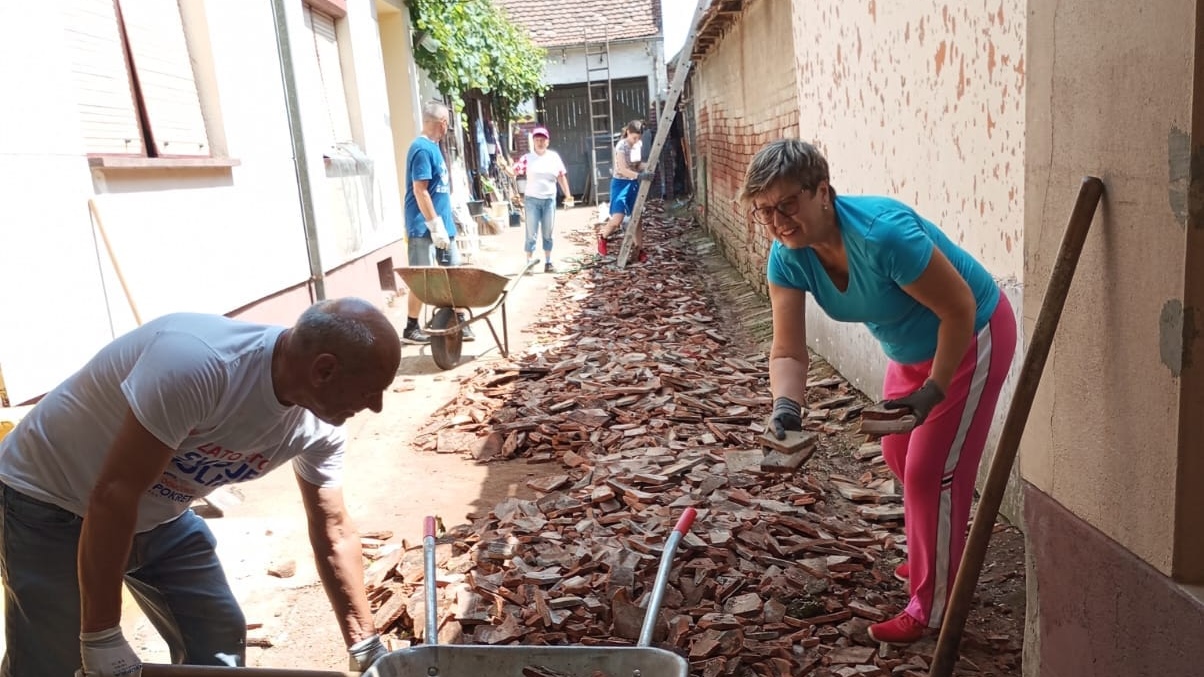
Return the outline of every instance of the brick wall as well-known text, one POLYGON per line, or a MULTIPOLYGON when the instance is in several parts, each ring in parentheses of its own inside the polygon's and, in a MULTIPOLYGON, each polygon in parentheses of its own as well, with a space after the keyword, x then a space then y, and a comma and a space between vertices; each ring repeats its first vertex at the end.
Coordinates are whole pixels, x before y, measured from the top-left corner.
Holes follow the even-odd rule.
POLYGON ((748 279, 765 293, 764 267, 768 250, 768 239, 752 236, 751 223, 735 201, 747 164, 763 143, 786 136, 797 137, 799 117, 794 62, 788 50, 792 40, 790 0, 760 0, 750 3, 741 18, 713 51, 697 66, 692 82, 694 115, 696 119, 694 164, 699 167, 702 183, 695 191, 705 210, 705 224, 723 248, 726 257, 748 279))

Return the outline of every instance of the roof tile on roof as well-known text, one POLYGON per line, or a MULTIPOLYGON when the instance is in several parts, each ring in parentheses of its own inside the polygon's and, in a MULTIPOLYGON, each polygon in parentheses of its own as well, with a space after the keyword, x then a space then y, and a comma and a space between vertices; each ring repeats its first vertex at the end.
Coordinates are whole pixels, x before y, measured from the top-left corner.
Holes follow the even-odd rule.
POLYGON ((496 4, 504 11, 510 20, 527 30, 536 44, 543 47, 557 47, 579 45, 604 39, 619 40, 652 37, 661 33, 661 0, 495 0, 496 4))

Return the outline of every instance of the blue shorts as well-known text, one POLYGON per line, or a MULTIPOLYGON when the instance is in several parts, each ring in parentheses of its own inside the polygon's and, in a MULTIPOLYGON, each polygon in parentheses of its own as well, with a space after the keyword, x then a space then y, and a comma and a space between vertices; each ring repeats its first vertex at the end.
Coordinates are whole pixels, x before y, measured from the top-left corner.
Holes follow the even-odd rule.
POLYGON ((610 214, 622 213, 626 215, 632 215, 638 197, 640 181, 630 179, 612 178, 610 186, 610 204, 609 208, 610 214))

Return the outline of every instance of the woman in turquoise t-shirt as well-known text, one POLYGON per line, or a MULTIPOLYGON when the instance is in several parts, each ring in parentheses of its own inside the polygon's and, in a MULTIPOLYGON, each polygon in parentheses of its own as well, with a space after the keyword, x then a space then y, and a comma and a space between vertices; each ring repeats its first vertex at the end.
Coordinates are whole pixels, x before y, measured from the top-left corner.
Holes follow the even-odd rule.
POLYGON ((884 459, 904 486, 905 527, 908 541, 908 561, 896 570, 896 576, 910 583, 911 601, 897 617, 869 627, 870 636, 879 642, 911 643, 940 625, 961 557, 977 470, 1000 392, 1014 352, 1017 328, 1011 307, 986 269, 908 205, 886 197, 838 196, 830 184, 827 161, 815 147, 796 139, 771 141, 756 154, 747 171, 740 199, 772 240, 767 271, 774 329, 770 360, 770 388, 775 397, 771 425, 779 439, 789 430, 801 430, 809 360, 806 342, 805 306, 808 292, 832 320, 863 323, 880 344, 889 360, 883 387, 886 406, 909 410, 918 422, 911 432, 883 437, 884 459))

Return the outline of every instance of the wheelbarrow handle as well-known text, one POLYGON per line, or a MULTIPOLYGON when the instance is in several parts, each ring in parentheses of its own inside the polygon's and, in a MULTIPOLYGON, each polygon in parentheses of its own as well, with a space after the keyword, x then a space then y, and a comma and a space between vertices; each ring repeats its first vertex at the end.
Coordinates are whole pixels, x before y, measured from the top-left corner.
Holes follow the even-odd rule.
POLYGON ((301 670, 270 668, 236 668, 226 667, 156 664, 148 664, 142 665, 142 677, 305 677, 358 677, 363 673, 326 670, 301 670))

